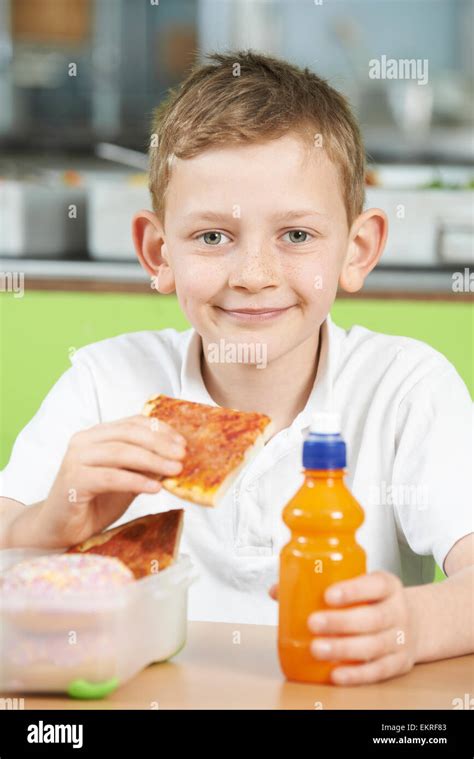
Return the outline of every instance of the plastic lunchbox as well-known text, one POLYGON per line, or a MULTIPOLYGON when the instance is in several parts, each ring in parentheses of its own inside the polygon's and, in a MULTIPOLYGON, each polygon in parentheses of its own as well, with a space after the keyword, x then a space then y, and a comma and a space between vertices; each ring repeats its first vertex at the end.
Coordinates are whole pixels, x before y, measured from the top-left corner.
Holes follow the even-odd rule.
POLYGON ((58 552, 32 549, 7 549, 0 552, 0 690, 4 692, 23 692, 66 693, 75 698, 102 698, 130 679, 149 664, 165 661, 178 653, 186 643, 188 587, 198 577, 190 558, 182 553, 171 566, 159 572, 110 591, 91 594, 76 594, 53 604, 52 600, 33 599, 25 592, 9 598, 2 594, 1 577, 7 569, 21 561, 38 556, 58 552))

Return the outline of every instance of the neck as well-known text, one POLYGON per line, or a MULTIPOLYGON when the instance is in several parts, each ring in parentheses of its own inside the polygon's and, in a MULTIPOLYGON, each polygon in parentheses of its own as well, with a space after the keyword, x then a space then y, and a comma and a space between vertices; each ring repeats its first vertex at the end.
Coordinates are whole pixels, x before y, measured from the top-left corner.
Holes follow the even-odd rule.
POLYGON ((208 350, 201 352, 201 371, 203 380, 209 394, 219 406, 233 408, 243 411, 264 413, 274 421, 274 434, 289 426, 295 418, 305 407, 312 390, 318 369, 321 339, 319 331, 294 348, 291 352, 268 363, 264 370, 253 364, 208 363, 204 357, 208 350))

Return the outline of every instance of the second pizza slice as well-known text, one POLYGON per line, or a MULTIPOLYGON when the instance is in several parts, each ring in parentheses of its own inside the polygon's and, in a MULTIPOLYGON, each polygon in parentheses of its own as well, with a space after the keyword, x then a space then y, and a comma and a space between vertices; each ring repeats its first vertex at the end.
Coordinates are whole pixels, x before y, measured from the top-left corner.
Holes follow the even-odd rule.
POLYGON ((182 470, 177 476, 162 478, 163 487, 178 497, 206 506, 217 506, 222 499, 225 493, 246 463, 255 456, 272 434, 273 425, 269 417, 260 413, 252 413, 176 399, 163 395, 157 395, 146 403, 143 413, 150 417, 158 419, 170 425, 186 439, 187 447, 182 470))

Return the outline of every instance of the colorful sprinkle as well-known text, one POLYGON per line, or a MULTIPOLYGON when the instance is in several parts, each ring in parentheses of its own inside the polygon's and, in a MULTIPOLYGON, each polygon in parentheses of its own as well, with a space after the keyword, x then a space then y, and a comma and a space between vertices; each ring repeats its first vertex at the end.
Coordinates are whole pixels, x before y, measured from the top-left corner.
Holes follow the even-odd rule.
POLYGON ((100 591, 109 588, 122 586, 134 581, 134 576, 130 569, 118 559, 89 553, 90 554, 57 554, 44 556, 21 562, 14 566, 3 575, 2 592, 6 595, 27 591, 29 595, 45 599, 55 599, 62 598, 86 591, 100 591))

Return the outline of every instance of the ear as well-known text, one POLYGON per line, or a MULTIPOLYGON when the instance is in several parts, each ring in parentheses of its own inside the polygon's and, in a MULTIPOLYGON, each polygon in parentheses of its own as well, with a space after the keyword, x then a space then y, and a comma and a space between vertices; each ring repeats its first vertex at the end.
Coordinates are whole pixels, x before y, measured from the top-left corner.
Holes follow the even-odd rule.
POLYGON ((349 234, 349 242, 346 256, 344 261, 339 280, 339 284, 346 292, 355 292, 361 289, 367 276, 377 264, 383 252, 388 232, 388 220, 384 211, 377 208, 371 208, 359 215, 352 225, 349 234))
POLYGON ((164 238, 164 229, 156 214, 147 210, 141 210, 132 218, 132 237, 137 256, 144 270, 153 278, 154 288, 164 295, 175 291, 174 273, 169 263, 169 257, 164 238))

